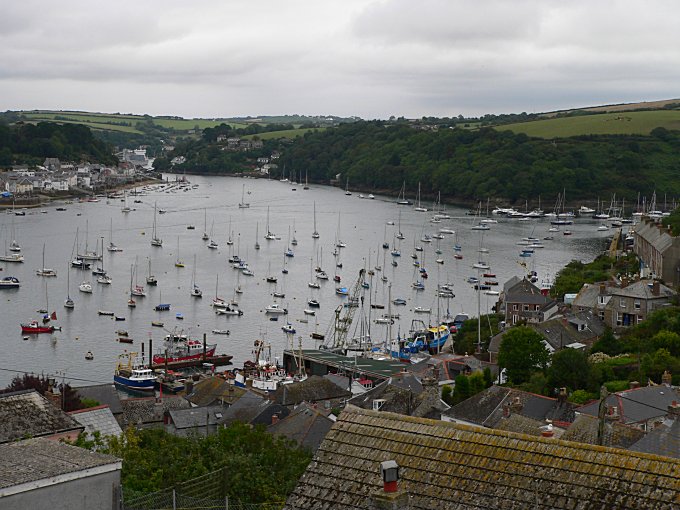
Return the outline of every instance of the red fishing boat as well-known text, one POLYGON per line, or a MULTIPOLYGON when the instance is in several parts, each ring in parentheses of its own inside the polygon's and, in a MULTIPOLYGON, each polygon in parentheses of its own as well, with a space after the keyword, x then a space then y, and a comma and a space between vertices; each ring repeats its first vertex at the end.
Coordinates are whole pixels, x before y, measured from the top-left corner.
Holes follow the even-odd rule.
MULTIPOLYGON (((166 335, 164 340, 164 344, 161 352, 153 356, 153 364, 161 364, 166 362, 188 361, 202 359, 204 352, 202 341, 189 339, 187 335, 183 334, 173 334, 166 335)), ((205 355, 209 357, 214 356, 216 349, 216 344, 207 344, 205 347, 205 355)))
POLYGON ((36 320, 32 320, 29 324, 22 323, 21 326, 22 333, 28 334, 51 333, 57 329, 56 327, 49 324, 41 324, 36 320))

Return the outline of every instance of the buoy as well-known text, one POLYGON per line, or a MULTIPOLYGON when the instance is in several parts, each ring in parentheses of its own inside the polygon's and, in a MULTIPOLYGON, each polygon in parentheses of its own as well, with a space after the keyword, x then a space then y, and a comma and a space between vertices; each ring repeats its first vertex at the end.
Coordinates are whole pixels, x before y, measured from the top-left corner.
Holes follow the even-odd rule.
POLYGON ((27 336, 23 336, 23 340, 27 340, 30 338, 27 336))

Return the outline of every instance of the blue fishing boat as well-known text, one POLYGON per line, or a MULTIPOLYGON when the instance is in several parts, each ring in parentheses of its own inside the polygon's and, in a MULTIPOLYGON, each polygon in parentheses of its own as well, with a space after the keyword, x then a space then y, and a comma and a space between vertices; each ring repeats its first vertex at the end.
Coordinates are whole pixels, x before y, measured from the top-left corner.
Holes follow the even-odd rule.
POLYGON ((114 383, 129 389, 145 391, 153 391, 156 380, 156 377, 152 370, 140 363, 135 352, 120 354, 114 375, 114 383))

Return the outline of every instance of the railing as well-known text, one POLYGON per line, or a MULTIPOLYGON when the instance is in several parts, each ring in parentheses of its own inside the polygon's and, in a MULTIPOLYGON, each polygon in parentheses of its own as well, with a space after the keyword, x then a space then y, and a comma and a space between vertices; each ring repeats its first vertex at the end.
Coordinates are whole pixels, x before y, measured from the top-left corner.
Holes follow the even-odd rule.
POLYGON ((171 488, 148 494, 135 494, 130 491, 123 491, 124 495, 121 506, 121 510, 279 510, 283 509, 283 503, 266 503, 260 504, 246 503, 231 499, 226 494, 226 467, 187 481, 171 488))

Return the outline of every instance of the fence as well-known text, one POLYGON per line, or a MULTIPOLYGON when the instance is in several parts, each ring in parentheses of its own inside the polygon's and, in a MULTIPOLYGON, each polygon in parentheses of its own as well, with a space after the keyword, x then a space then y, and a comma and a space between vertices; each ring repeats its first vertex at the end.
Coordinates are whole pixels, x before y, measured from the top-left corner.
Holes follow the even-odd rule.
POLYGON ((283 503, 273 503, 257 504, 245 503, 231 499, 226 495, 225 480, 225 467, 221 469, 187 481, 171 489, 167 489, 153 493, 141 495, 135 495, 125 492, 121 506, 122 510, 282 510, 283 503))

